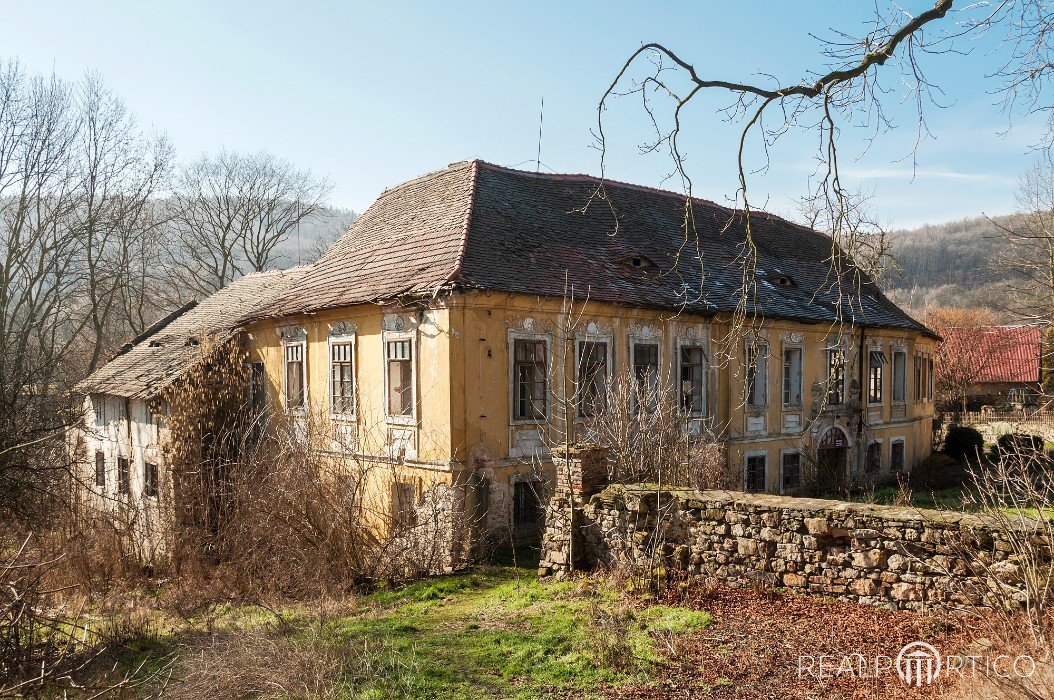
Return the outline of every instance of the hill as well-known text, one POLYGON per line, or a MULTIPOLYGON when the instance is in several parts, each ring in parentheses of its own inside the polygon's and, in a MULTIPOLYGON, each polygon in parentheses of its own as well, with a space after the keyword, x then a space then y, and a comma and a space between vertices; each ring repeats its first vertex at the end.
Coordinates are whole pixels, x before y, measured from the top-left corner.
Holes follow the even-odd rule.
MULTIPOLYGON (((979 217, 891 232, 892 252, 897 268, 884 285, 888 295, 899 304, 910 309, 918 309, 930 306, 950 306, 970 308, 986 307, 998 312, 1005 296, 1008 273, 999 263, 999 254, 1003 246, 1000 230, 986 217, 979 217)), ((1004 224, 1011 221, 1011 216, 993 217, 994 221, 1004 224)))

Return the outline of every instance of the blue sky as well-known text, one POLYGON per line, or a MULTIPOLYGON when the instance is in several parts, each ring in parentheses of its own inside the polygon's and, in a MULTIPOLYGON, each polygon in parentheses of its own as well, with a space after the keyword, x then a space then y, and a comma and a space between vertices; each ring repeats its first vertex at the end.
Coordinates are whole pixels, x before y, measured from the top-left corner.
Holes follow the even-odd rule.
MULTIPOLYGON (((792 2, 299 2, 0 2, 0 58, 18 58, 29 69, 75 78, 87 70, 99 71, 145 124, 167 133, 183 159, 224 146, 244 150, 266 149, 334 180, 333 203, 361 211, 386 187, 465 158, 478 157, 504 165, 523 164, 536 156, 539 101, 545 99, 542 163, 555 171, 597 173, 600 159, 592 137, 598 99, 628 54, 644 42, 658 41, 681 53, 708 76, 746 80, 763 71, 790 81, 823 64, 811 32, 858 31, 872 6, 865 3, 792 2)), ((864 134, 851 128, 843 133, 841 160, 846 181, 875 194, 874 208, 885 223, 895 227, 1013 211, 1015 180, 1034 157, 1029 147, 1042 137, 1042 118, 1018 118, 1007 134, 1008 118, 993 106, 996 83, 983 77, 998 65, 994 37, 958 44, 971 55, 935 55, 926 59, 930 79, 942 86, 944 109, 929 109, 928 124, 936 138, 921 146, 917 173, 904 158, 914 140, 911 110, 891 94, 886 107, 901 126, 864 153, 864 134)), ((684 142, 697 195, 724 202, 735 192, 735 132, 714 113, 715 102, 700 102, 688 111, 684 142)), ((669 159, 637 152, 648 128, 638 103, 623 101, 608 112, 608 177, 658 186, 669 168, 669 159)), ((752 180, 753 199, 772 211, 788 214, 808 187, 815 135, 790 136, 773 151, 770 168, 752 180)), ((912 0, 904 6, 917 12, 932 3, 912 0)))

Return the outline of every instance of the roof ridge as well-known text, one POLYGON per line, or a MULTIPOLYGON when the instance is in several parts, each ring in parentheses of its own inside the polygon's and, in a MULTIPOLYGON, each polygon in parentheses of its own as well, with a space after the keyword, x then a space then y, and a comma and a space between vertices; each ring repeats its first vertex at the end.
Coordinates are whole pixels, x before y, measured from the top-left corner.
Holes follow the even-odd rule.
POLYGON ((377 197, 374 201, 363 213, 364 214, 378 202, 392 194, 397 192, 411 185, 447 174, 459 168, 466 166, 473 166, 480 161, 477 159, 467 159, 462 161, 458 161, 449 164, 444 168, 438 169, 399 183, 389 188, 385 188, 377 197))
MULTIPOLYGON (((460 276, 467 249, 467 245, 473 217, 473 212, 475 208, 479 168, 480 162, 478 158, 471 161, 472 170, 470 180, 468 201, 466 207, 465 219, 461 234, 461 238, 455 258, 454 266, 443 284, 448 284, 460 276)), ((437 285, 436 294, 443 285, 437 285)))

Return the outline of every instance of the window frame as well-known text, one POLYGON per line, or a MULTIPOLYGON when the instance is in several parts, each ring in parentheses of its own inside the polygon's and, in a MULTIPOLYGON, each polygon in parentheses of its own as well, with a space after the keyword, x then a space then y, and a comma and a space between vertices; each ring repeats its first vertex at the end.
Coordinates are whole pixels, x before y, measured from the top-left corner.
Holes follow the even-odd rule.
POLYGON ((551 336, 547 334, 540 334, 524 332, 510 331, 508 339, 509 359, 509 419, 510 425, 536 425, 546 423, 551 416, 553 363, 551 336), (517 371, 516 346, 517 342, 544 343, 543 362, 544 399, 543 415, 537 418, 523 417, 518 417, 517 407, 519 402, 518 391, 519 385, 517 371))
POLYGON ((710 367, 708 350, 706 344, 692 339, 683 339, 678 341, 677 350, 677 375, 678 397, 678 410, 684 415, 691 418, 699 418, 707 416, 709 405, 708 396, 710 367), (684 382, 683 371, 686 366, 696 366, 683 363, 683 354, 684 350, 699 350, 702 357, 700 376, 701 385, 700 390, 700 397, 701 407, 697 412, 691 409, 685 410, 683 387, 684 382))
MULTIPOLYGON (((634 390, 631 396, 631 410, 635 416, 639 411, 637 396, 637 387, 640 379, 637 375, 636 352, 638 347, 645 346, 650 346, 655 348, 656 365, 655 363, 654 389, 656 393, 662 381, 662 344, 660 339, 629 337, 629 368, 634 390)), ((653 413, 658 406, 651 406, 647 413, 653 413)))
POLYGON ((128 495, 131 491, 131 461, 129 457, 119 455, 117 458, 117 493, 121 495, 128 495))
POLYGON ((744 351, 744 407, 748 410, 760 410, 768 408, 770 399, 768 383, 769 363, 771 349, 767 340, 762 339, 746 340, 744 351), (756 403, 754 399, 757 392, 757 381, 760 369, 762 378, 761 389, 762 394, 760 403, 756 403), (764 362, 763 369, 758 367, 757 358, 762 358, 764 362), (754 355, 755 360, 751 359, 756 347, 762 351, 754 355))
POLYGON ((883 441, 879 439, 868 441, 864 457, 864 474, 880 474, 883 469, 884 460, 883 447, 883 441), (873 448, 877 448, 877 457, 878 455, 877 465, 872 465, 872 455, 871 453, 873 448))
POLYGON ((825 370, 825 407, 841 407, 846 405, 847 353, 843 346, 826 346, 824 350, 825 370), (831 361, 836 355, 841 357, 840 368, 840 380, 837 384, 832 381, 832 369, 837 366, 831 361), (833 393, 837 396, 837 401, 832 400, 833 393))
POLYGON ((613 367, 613 337, 609 335, 589 335, 576 336, 575 343, 574 387, 575 411, 576 421, 584 421, 606 412, 608 405, 607 387, 610 381, 613 367), (583 344, 605 344, 606 349, 605 358, 604 403, 603 412, 596 412, 586 413, 584 409, 583 396, 581 391, 582 387, 581 364, 583 344))
POLYGON ((782 347, 781 360, 781 401, 783 409, 801 409, 804 404, 804 346, 799 343, 784 343, 782 347), (798 401, 788 401, 788 372, 792 365, 788 364, 787 356, 788 352, 796 352, 798 356, 797 389, 798 401))
POLYGON ((541 479, 528 477, 515 479, 512 484, 513 488, 511 522, 514 529, 523 529, 536 528, 544 522, 544 507, 541 490, 545 483, 541 479), (533 520, 524 520, 517 517, 521 503, 520 493, 525 489, 529 489, 533 502, 533 520))
POLYGON ((357 377, 358 362, 357 353, 357 338, 355 333, 344 333, 340 334, 331 334, 327 341, 328 365, 327 379, 329 399, 329 414, 334 419, 350 421, 356 419, 358 406, 357 395, 358 390, 357 377), (335 391, 336 381, 334 377, 334 347, 344 345, 350 346, 350 361, 346 363, 342 362, 340 364, 350 364, 350 411, 338 411, 336 405, 336 395, 335 391))
POLYGON ((101 449, 97 449, 94 456, 95 476, 95 487, 103 493, 106 489, 106 474, 107 468, 105 451, 101 449))
POLYGON ((744 493, 768 493, 768 450, 752 450, 744 453, 743 458, 743 477, 742 484, 744 493), (750 460, 760 458, 763 460, 764 468, 762 486, 761 490, 752 490, 749 488, 750 484, 750 460))
POLYGON ((918 404, 922 402, 923 394, 922 354, 916 351, 914 354, 913 393, 914 397, 914 403, 918 404))
POLYGON ((307 378, 308 374, 307 363, 307 354, 308 344, 305 336, 282 340, 282 394, 283 408, 290 413, 306 413, 309 402, 309 388, 307 378), (290 348, 299 345, 301 354, 300 363, 300 370, 303 393, 301 405, 297 406, 289 406, 289 365, 288 352, 290 348))
POLYGON ((892 349, 891 356, 891 403, 899 405, 906 404, 908 392, 907 381, 907 358, 908 354, 906 349, 900 348, 892 349), (903 358, 903 368, 898 372, 896 362, 898 356, 903 358), (900 399, 897 398, 898 379, 900 386, 900 399))
POLYGON ((418 378, 418 346, 415 331, 384 331, 381 338, 382 344, 382 357, 384 415, 387 424, 410 426, 416 426, 418 415, 418 392, 417 388, 418 378), (409 341, 410 353, 409 361, 411 376, 410 384, 411 392, 411 413, 396 415, 391 413, 390 390, 390 372, 388 352, 390 342, 409 341))
POLYGON ((881 348, 875 349, 869 347, 867 356, 868 360, 867 385, 867 402, 869 406, 880 406, 884 403, 885 393, 884 389, 885 381, 885 367, 887 363, 885 351, 881 348), (872 362, 872 355, 880 355, 882 359, 876 367, 872 362), (876 378, 876 369, 877 371, 877 387, 875 382, 876 378), (877 396, 875 392, 876 387, 877 389, 877 396))
POLYGON ((904 436, 897 436, 889 438, 889 460, 888 469, 889 473, 894 475, 907 473, 907 464, 906 441, 904 436), (894 448, 897 443, 901 446, 901 465, 899 470, 894 470, 894 462, 893 460, 894 448))
POLYGON ((159 488, 159 468, 156 461, 143 460, 143 496, 146 498, 157 499, 159 488))
POLYGON ((802 450, 795 448, 790 449, 784 449, 780 451, 780 461, 779 468, 780 470, 779 479, 780 494, 795 492, 802 488, 803 478, 802 450), (797 484, 793 486, 788 487, 786 483, 786 466, 785 461, 787 457, 793 455, 798 457, 798 467, 797 484))
POLYGON ((927 353, 925 362, 926 376, 927 374, 926 398, 927 402, 933 402, 935 395, 935 363, 932 355, 927 353))

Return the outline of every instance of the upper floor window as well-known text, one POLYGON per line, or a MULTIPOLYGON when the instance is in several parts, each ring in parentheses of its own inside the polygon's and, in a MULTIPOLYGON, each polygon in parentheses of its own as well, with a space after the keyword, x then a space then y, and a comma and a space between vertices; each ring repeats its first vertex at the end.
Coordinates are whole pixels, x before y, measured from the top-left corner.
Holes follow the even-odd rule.
POLYGON ((265 408, 266 392, 266 384, 265 367, 263 361, 253 361, 250 366, 249 398, 251 409, 256 413, 262 412, 265 408))
POLYGON ((545 340, 515 338, 513 342, 513 419, 518 420, 542 420, 546 417, 547 395, 547 344, 545 340))
POLYGON ((119 494, 128 494, 130 491, 130 463, 128 457, 118 457, 117 462, 117 489, 119 494))
POLYGON ((922 401, 923 393, 923 368, 921 355, 916 353, 914 356, 914 373, 913 377, 914 395, 914 400, 917 404, 922 401))
POLYGON ((634 392, 634 409, 638 408, 643 404, 649 413, 656 409, 658 401, 659 359, 659 345, 655 343, 635 342, 632 348, 633 352, 634 392))
POLYGON ((906 353, 902 350, 895 350, 892 354, 893 359, 892 366, 892 400, 895 402, 904 402, 906 399, 906 353))
POLYGON ((706 357, 702 347, 694 346, 683 346, 680 351, 680 377, 681 407, 683 412, 689 415, 703 415, 705 408, 706 370, 706 357))
POLYGON ((755 407, 765 406, 767 402, 767 378, 768 344, 759 342, 748 344, 746 354, 746 402, 748 406, 755 407))
POLYGON ((868 395, 868 403, 873 404, 881 404, 883 400, 884 367, 886 363, 886 358, 884 352, 880 351, 869 351, 868 395))
POLYGON ((96 451, 95 456, 95 486, 101 489, 104 489, 106 484, 106 470, 105 455, 103 451, 96 451))
POLYGON ((106 400, 104 395, 100 394, 96 394, 91 396, 94 415, 95 426, 100 428, 104 427, 106 423, 106 400))
POLYGON ((387 340, 386 345, 386 366, 387 400, 388 415, 392 417, 409 417, 414 415, 414 365, 412 340, 408 338, 387 340))
POLYGON ((927 385, 927 401, 933 401, 935 390, 935 382, 934 361, 932 356, 927 356, 926 361, 927 385))
POLYGON ((578 403, 578 416, 587 417, 603 412, 606 408, 608 373, 608 343, 604 341, 578 341, 579 355, 577 383, 578 403))
POLYGON ((342 415, 351 415, 355 413, 354 382, 354 343, 350 341, 331 342, 330 346, 331 408, 333 414, 342 415))
POLYGON ((802 406, 802 362, 803 350, 799 347, 783 347, 783 379, 782 402, 784 406, 802 406))
POLYGON ((292 342, 285 345, 285 397, 287 409, 301 409, 305 407, 306 399, 306 384, 304 355, 305 347, 305 342, 292 342))
POLYGON ((845 400, 845 352, 840 348, 828 348, 826 352, 827 366, 827 405, 834 406, 843 404, 845 400))
POLYGON ((156 498, 158 494, 158 468, 156 463, 146 462, 144 465, 144 496, 151 498, 156 498))

